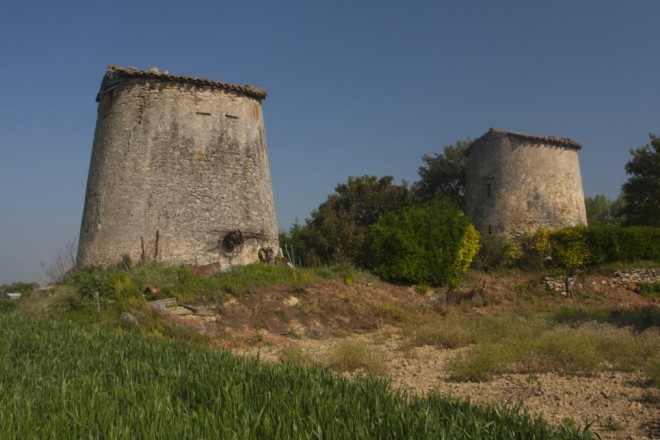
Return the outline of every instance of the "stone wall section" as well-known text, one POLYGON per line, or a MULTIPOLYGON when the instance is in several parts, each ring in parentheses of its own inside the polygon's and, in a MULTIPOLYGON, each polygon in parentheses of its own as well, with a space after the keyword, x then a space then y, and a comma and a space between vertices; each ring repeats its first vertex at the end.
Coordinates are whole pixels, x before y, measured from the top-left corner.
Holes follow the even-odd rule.
POLYGON ((637 290, 639 283, 651 283, 660 282, 660 268, 649 268, 647 269, 629 269, 615 272, 609 280, 611 286, 613 287, 617 286, 631 290, 637 290))
MULTIPOLYGON (((608 287, 625 289, 639 292, 638 288, 640 283, 653 283, 660 282, 660 268, 648 268, 644 269, 629 269, 615 272, 612 276, 601 280, 601 284, 608 287)), ((553 292, 559 293, 565 296, 571 296, 575 287, 585 288, 579 282, 577 277, 565 276, 557 276, 555 277, 545 276, 541 282, 544 288, 553 292)))
POLYGON ((79 264, 111 265, 126 254, 134 261, 156 260, 179 264, 203 265, 217 263, 223 269, 235 264, 245 264, 272 257, 279 247, 261 101, 252 94, 221 87, 224 83, 196 81, 191 78, 131 71, 127 75, 116 77, 117 72, 109 69, 98 97, 99 108, 82 223, 78 256, 79 264))
POLYGON ((580 145, 567 139, 534 136, 493 129, 472 143, 467 152, 468 160, 466 171, 466 212, 481 234, 493 234, 506 239, 517 238, 526 233, 535 231, 541 227, 559 227, 586 224, 586 214, 578 156, 580 145))

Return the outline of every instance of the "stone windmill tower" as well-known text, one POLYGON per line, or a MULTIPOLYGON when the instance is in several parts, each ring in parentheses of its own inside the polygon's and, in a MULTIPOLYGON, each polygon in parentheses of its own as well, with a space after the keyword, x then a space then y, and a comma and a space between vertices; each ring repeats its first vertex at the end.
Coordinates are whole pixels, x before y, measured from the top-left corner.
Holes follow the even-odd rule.
POLYGON ((234 265, 272 259, 279 249, 273 197, 261 102, 266 96, 266 91, 248 85, 240 86, 217 81, 169 74, 153 68, 148 71, 110 66, 104 76, 98 96, 98 114, 79 242, 78 265, 105 265, 117 262, 126 254, 134 261, 158 260, 177 264, 214 265, 221 269, 234 265))
POLYGON ((570 139, 538 136, 500 130, 491 128, 487 133, 473 142, 467 150, 468 160, 466 171, 466 213, 482 234, 494 234, 503 238, 515 238, 543 227, 558 227, 579 225, 587 222, 578 155, 578 151, 582 145, 570 139))

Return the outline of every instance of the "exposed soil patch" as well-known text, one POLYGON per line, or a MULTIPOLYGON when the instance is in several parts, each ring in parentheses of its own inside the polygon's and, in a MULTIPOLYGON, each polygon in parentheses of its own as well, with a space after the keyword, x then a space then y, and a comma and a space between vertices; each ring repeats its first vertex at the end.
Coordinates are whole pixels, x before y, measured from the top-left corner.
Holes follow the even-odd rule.
POLYGON ((394 388, 421 394, 435 392, 469 399, 476 403, 522 403, 533 416, 541 416, 552 424, 565 423, 570 419, 579 424, 591 423, 593 428, 603 439, 660 438, 660 390, 649 387, 641 373, 628 373, 613 371, 599 372, 590 377, 560 375, 552 373, 536 374, 505 374, 489 382, 463 383, 450 381, 444 363, 469 347, 450 350, 429 346, 411 347, 404 335, 404 328, 432 321, 445 313, 477 312, 486 315, 496 315, 504 312, 541 313, 563 306, 593 306, 624 311, 652 304, 658 305, 658 300, 645 298, 632 291, 612 287, 599 276, 581 277, 573 297, 551 294, 540 288, 540 276, 525 275, 495 278, 484 274, 474 274, 463 286, 450 292, 432 291, 421 293, 416 288, 391 285, 372 279, 360 280, 351 285, 334 280, 303 289, 279 288, 253 292, 219 303, 194 305, 196 315, 167 315, 172 324, 183 324, 211 337, 215 344, 245 355, 256 356, 265 361, 278 362, 283 349, 293 345, 314 362, 323 363, 331 347, 344 338, 357 338, 387 353, 386 377, 394 388))

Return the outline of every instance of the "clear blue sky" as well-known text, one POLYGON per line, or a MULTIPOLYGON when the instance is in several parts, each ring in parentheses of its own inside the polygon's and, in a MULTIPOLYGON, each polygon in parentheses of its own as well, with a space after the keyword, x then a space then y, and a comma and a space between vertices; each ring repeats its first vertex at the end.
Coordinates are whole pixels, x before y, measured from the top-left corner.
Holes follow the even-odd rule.
POLYGON ((458 140, 478 137, 492 127, 537 134, 571 138, 585 145, 580 155, 585 195, 603 194, 615 199, 626 178, 624 168, 631 148, 647 144, 649 132, 660 133, 660 0, 457 1, 249 1, 50 1, 3 0, 0 9, 0 284, 16 281, 47 281, 40 264, 50 262, 57 249, 78 236, 96 115, 95 97, 106 67, 112 64, 143 69, 155 66, 172 73, 258 86, 268 90, 264 111, 279 228, 287 229, 296 218, 301 222, 348 176, 390 175, 413 183, 423 154, 438 152, 458 140))

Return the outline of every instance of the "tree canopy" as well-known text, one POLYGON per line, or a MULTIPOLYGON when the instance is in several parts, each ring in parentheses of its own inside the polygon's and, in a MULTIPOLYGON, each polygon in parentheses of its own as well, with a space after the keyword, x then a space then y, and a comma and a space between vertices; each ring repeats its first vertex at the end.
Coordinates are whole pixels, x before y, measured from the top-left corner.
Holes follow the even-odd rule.
POLYGON ((631 149, 632 158, 625 166, 626 172, 629 176, 628 181, 623 184, 622 193, 624 204, 621 211, 624 217, 624 224, 633 225, 660 226, 660 136, 650 134, 650 143, 636 149, 631 149))
POLYGON ((615 200, 611 200, 603 194, 599 194, 592 197, 585 198, 585 204, 587 219, 589 226, 602 226, 619 225, 621 222, 621 216, 620 212, 623 205, 623 199, 620 197, 615 200))
POLYGON ((424 155, 422 159, 425 165, 418 168, 419 181, 413 184, 412 189, 415 197, 424 203, 441 198, 448 199, 460 207, 464 207, 465 171, 467 160, 465 152, 470 144, 469 141, 457 141, 455 145, 445 146, 442 154, 424 155))
POLYGON ((16 282, 9 284, 4 284, 0 286, 0 294, 9 293, 16 293, 29 294, 33 292, 39 288, 39 284, 35 282, 16 282))
POLYGON ((381 214, 395 210, 409 203, 410 197, 408 186, 404 181, 401 185, 394 184, 392 176, 379 177, 366 175, 359 177, 349 177, 347 182, 337 185, 334 191, 311 215, 304 226, 294 225, 284 241, 294 246, 297 257, 307 264, 346 262, 363 265, 365 260, 363 247, 369 226, 375 222, 381 214))

